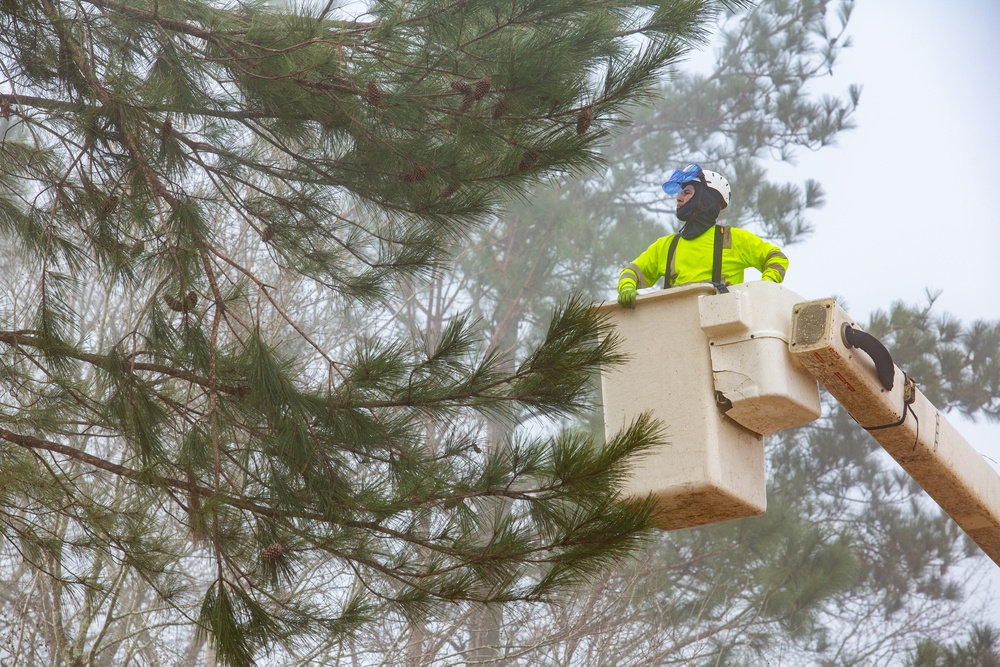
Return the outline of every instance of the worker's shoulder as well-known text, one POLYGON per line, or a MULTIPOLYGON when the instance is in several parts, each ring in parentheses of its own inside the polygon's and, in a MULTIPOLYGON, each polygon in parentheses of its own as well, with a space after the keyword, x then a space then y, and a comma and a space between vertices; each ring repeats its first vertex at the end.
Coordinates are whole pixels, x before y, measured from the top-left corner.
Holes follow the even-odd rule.
POLYGON ((770 243, 753 232, 742 228, 727 226, 734 239, 736 239, 766 243, 770 243))
POLYGON ((651 247, 660 247, 668 245, 671 241, 677 234, 675 233, 671 233, 657 238, 651 245, 651 247))

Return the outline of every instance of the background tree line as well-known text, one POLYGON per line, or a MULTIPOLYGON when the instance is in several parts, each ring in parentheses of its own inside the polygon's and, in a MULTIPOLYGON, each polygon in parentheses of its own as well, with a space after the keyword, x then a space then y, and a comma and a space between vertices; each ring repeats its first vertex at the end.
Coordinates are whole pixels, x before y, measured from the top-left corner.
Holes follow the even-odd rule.
MULTIPOLYGON (((8 2, 0 14, 7 83, 0 98, 8 129, 0 157, 4 235, 3 420, 0 430, 4 659, 12 664, 527 664, 533 665, 798 664, 992 664, 997 634, 963 604, 977 583, 978 550, 891 465, 866 434, 833 404, 822 421, 769 441, 769 511, 764 517, 666 534, 647 533, 647 507, 618 498, 616 484, 631 457, 661 440, 653 424, 639 423, 608 444, 594 422, 592 373, 615 360, 614 348, 591 343, 602 326, 587 305, 608 297, 618 268, 673 224, 672 203, 657 195, 660 175, 689 160, 714 165, 738 186, 727 220, 790 246, 808 236, 808 210, 823 204, 820 184, 771 182, 766 162, 830 144, 851 125, 860 90, 818 100, 809 86, 832 69, 846 39, 851 2, 529 2, 377 3, 352 17, 328 4, 8 2), (683 72, 675 63, 710 34, 719 20, 718 50, 710 72, 683 72)), ((937 405, 997 418, 999 323, 960 323, 925 304, 894 304, 867 323, 937 405)))

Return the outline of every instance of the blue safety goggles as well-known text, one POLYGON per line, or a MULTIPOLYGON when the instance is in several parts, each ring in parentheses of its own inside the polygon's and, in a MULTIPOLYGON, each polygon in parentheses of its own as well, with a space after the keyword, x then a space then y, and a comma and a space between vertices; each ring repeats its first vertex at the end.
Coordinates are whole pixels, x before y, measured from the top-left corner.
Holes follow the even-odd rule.
POLYGON ((681 191, 684 183, 702 180, 702 170, 700 166, 692 163, 688 165, 683 169, 675 170, 671 175, 667 181, 663 183, 662 188, 665 193, 669 195, 675 195, 681 191))

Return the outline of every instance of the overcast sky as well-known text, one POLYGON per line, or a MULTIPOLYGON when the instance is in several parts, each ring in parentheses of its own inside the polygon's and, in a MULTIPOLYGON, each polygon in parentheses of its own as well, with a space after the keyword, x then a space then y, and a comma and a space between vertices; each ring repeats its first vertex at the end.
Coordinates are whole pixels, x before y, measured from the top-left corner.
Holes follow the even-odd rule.
MULTIPOLYGON (((886 309, 897 299, 909 304, 926 303, 925 290, 940 291, 935 311, 948 312, 966 322, 978 319, 1000 319, 1000 280, 997 275, 1000 240, 1000 201, 1000 89, 1000 0, 858 0, 848 26, 855 45, 843 52, 833 80, 834 90, 843 92, 851 82, 864 86, 856 116, 857 129, 842 134, 836 147, 802 155, 787 178, 798 182, 811 177, 823 184, 827 194, 825 207, 809 216, 817 229, 807 241, 785 249, 791 263, 785 285, 807 299, 835 296, 854 318, 863 323, 875 309, 886 309)), ((1000 470, 1000 424, 971 425, 952 413, 948 419, 1000 470)))
MULTIPOLYGON (((827 191, 826 206, 810 216, 817 230, 809 240, 786 249, 791 262, 785 285, 808 299, 836 296, 854 318, 863 323, 875 309, 887 309, 895 299, 911 304, 924 303, 926 289, 941 293, 934 307, 968 322, 978 319, 1000 320, 1000 200, 1000 72, 1000 0, 858 0, 848 26, 855 45, 844 51, 834 76, 834 90, 844 91, 851 82, 864 86, 853 131, 842 134, 837 147, 801 156, 789 179, 816 178, 827 191)), ((945 415, 996 470, 1000 471, 1000 424, 972 423, 954 414, 945 415)), ((991 572, 992 591, 1000 590, 1000 570, 991 572)), ((999 599, 986 612, 1000 622, 999 599)))

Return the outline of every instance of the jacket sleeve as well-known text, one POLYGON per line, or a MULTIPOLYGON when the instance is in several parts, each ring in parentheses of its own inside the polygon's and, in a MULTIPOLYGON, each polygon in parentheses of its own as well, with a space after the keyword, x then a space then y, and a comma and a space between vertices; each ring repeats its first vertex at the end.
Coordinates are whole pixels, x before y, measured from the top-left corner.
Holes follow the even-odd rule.
POLYGON ((618 287, 619 293, 624 286, 629 285, 638 288, 643 288, 651 286, 662 277, 665 269, 666 255, 672 234, 659 239, 652 244, 631 263, 620 271, 618 287))
POLYGON ((739 244, 743 258, 747 265, 757 269, 762 273, 761 280, 781 283, 785 276, 789 263, 787 258, 780 248, 761 239, 752 233, 745 230, 739 230, 741 238, 739 244))

